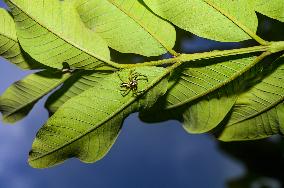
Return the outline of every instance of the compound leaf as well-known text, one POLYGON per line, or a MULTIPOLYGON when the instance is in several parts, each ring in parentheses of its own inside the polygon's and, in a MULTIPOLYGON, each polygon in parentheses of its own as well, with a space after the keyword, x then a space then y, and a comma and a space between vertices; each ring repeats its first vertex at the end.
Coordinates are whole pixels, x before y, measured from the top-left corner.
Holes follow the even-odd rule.
MULTIPOLYGON (((221 121, 221 116, 225 117, 234 103, 235 99, 235 95, 230 92, 233 86, 227 86, 232 84, 236 81, 243 83, 245 80, 249 79, 245 73, 257 64, 263 57, 261 56, 257 58, 251 55, 249 56, 239 56, 234 59, 228 60, 228 58, 217 58, 213 60, 203 60, 191 63, 181 67, 171 74, 169 80, 168 91, 152 108, 140 113, 140 119, 149 123, 163 121, 171 119, 175 119, 185 123, 186 127, 195 126, 190 121, 195 121, 197 123, 202 124, 206 118, 202 119, 198 117, 194 118, 189 112, 199 114, 198 108, 209 108, 206 110, 199 113, 203 113, 204 117, 209 115, 215 106, 224 105, 224 109, 220 111, 219 117, 216 117, 216 122, 212 121, 210 125, 197 125, 201 128, 199 131, 212 128, 218 125, 216 124, 221 121), (224 89, 224 86, 229 88, 224 89), (227 96, 228 101, 225 100, 227 96)), ((188 132, 194 132, 194 130, 188 130, 188 132)), ((255 69, 259 69, 257 66, 255 69)), ((196 126, 194 129, 198 129, 196 126)))

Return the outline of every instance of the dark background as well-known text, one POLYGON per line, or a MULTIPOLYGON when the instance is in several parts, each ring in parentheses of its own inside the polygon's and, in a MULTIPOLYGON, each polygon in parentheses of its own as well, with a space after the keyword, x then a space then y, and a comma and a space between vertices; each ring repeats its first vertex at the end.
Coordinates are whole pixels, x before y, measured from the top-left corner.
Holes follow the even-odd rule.
MULTIPOLYGON (((278 137, 267 140, 239 143, 222 143, 207 135, 188 135, 177 121, 172 121, 156 124, 146 124, 141 122, 135 113, 126 119, 121 135, 105 158, 94 164, 85 164, 75 159, 68 160, 62 165, 48 169, 42 170, 31 168, 27 162, 28 153, 36 133, 48 118, 47 112, 43 107, 46 97, 37 104, 28 117, 14 125, 7 125, 0 122, 0 188, 45 188, 62 187, 75 188, 79 187, 118 188, 194 188, 222 188, 226 187, 239 188, 251 187, 256 188, 280 188, 284 177, 283 166, 283 141, 278 137)), ((228 49, 254 44, 249 42, 240 44, 234 43, 220 43, 199 38, 178 29, 178 40, 176 48, 179 52, 191 53, 201 51, 207 51, 215 49, 228 49)), ((6 61, 0 58, 0 94, 4 92, 7 87, 32 71, 23 71, 6 61)), ((283 24, 259 15, 260 21, 259 34, 268 40, 283 40, 283 24)), ((140 61, 144 58, 131 55, 123 55, 119 60, 114 51, 113 56, 117 61, 133 59, 133 61, 140 61)), ((0 6, 5 6, 2 0, 0 0, 0 6)))

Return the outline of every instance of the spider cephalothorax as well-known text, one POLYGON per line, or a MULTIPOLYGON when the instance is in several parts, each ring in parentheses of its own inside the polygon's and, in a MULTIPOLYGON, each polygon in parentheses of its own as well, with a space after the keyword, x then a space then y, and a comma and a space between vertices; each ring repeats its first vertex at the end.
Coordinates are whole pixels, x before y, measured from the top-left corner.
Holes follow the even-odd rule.
POLYGON ((144 80, 148 82, 148 80, 147 76, 144 75, 134 71, 135 70, 130 70, 129 77, 128 75, 128 80, 126 82, 121 78, 119 74, 118 73, 119 78, 122 82, 120 86, 122 88, 120 89, 122 97, 127 96, 132 90, 132 95, 135 96, 137 96, 143 92, 144 91, 138 91, 138 81, 140 80, 144 80))

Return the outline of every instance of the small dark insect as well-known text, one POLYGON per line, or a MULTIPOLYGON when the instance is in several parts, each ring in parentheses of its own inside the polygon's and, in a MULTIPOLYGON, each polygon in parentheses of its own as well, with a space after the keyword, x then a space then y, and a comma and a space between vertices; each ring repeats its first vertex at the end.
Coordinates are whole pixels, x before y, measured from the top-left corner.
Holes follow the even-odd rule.
POLYGON ((138 91, 138 81, 140 80, 144 80, 148 82, 148 80, 147 76, 144 75, 136 72, 134 70, 130 70, 130 71, 128 78, 128 82, 127 80, 125 83, 118 73, 118 76, 119 78, 122 82, 120 86, 121 87, 120 92, 121 90, 121 94, 123 97, 127 96, 132 90, 132 96, 136 96, 140 95, 143 91, 138 91))

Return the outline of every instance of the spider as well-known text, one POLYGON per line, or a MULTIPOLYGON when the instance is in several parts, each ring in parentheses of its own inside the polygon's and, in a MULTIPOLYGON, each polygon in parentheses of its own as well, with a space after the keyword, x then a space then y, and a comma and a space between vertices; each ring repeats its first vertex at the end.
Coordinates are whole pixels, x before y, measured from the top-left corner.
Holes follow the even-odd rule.
POLYGON ((121 94, 123 97, 127 96, 132 90, 132 96, 136 96, 140 95, 143 91, 138 91, 138 81, 140 80, 144 80, 148 82, 148 80, 147 76, 144 75, 134 71, 135 70, 130 70, 129 77, 128 75, 128 80, 127 82, 123 81, 123 80, 118 73, 118 76, 119 78, 122 82, 120 86, 121 87, 120 92, 121 90, 121 94))

